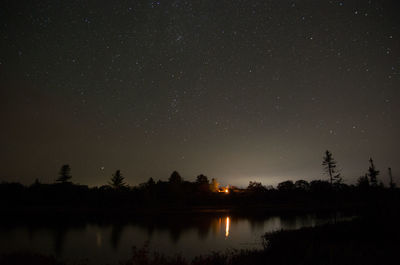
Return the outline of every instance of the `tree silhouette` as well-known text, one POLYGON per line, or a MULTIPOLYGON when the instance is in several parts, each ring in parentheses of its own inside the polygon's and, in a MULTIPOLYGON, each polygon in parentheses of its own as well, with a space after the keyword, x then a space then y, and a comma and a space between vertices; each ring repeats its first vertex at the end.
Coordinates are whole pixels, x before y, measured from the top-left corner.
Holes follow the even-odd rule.
POLYGON ((307 181, 303 180, 297 180, 295 183, 295 187, 297 190, 308 191, 310 189, 310 185, 307 181))
POLYGON ((177 171, 175 171, 170 175, 169 180, 169 182, 173 184, 179 184, 183 181, 181 176, 180 175, 177 171))
POLYGON ((151 187, 155 185, 156 184, 153 178, 151 176, 147 182, 147 186, 151 187))
POLYGON ((247 188, 248 191, 257 192, 261 192, 266 191, 266 187, 261 184, 263 183, 254 181, 249 181, 249 184, 247 188))
POLYGON ((196 184, 197 188, 198 191, 202 192, 206 192, 210 191, 209 182, 209 181, 206 175, 201 174, 197 176, 195 184, 196 184))
POLYGON ((201 173, 198 177, 197 175, 196 182, 198 184, 209 184, 209 180, 208 180, 207 176, 206 176, 202 174, 201 173))
POLYGON ((392 171, 390 167, 388 168, 389 180, 389 187, 392 189, 396 187, 396 184, 393 182, 392 171))
POLYGON ((70 174, 71 170, 70 166, 67 164, 66 164, 62 166, 60 170, 58 179, 56 181, 63 183, 68 183, 69 181, 72 177, 70 174))
POLYGON ((330 183, 331 182, 320 180, 314 180, 310 182, 310 191, 313 193, 320 194, 320 195, 328 193, 331 189, 332 187, 330 183))
POLYGON ((331 185, 340 183, 342 179, 341 179, 339 171, 336 169, 337 163, 334 159, 331 152, 327 150, 326 149, 325 155, 323 158, 322 166, 323 166, 325 173, 329 175, 331 185))
POLYGON ((370 185, 369 181, 368 176, 366 173, 365 176, 362 176, 358 178, 357 182, 357 186, 362 189, 367 189, 370 185))
POLYGON ((41 184, 38 178, 37 177, 32 185, 33 186, 39 186, 41 184))
POLYGON ((116 171, 113 175, 109 183, 110 186, 116 189, 118 189, 124 187, 126 185, 124 181, 124 178, 121 173, 120 170, 116 170, 116 171))
POLYGON ((287 181, 281 182, 277 185, 277 189, 280 191, 288 192, 289 191, 293 191, 295 188, 295 183, 294 185, 293 181, 289 180, 287 181))
POLYGON ((370 161, 370 165, 368 170, 368 174, 371 186, 376 187, 377 185, 377 176, 379 175, 379 171, 377 170, 376 169, 372 158, 370 158, 369 163, 370 161))

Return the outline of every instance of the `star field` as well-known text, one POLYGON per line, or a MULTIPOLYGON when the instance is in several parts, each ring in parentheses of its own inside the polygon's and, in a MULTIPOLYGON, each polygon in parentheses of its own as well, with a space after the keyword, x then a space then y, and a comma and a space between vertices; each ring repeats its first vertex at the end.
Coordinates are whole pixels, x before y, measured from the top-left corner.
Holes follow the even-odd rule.
POLYGON ((105 3, 89 1, 4 1, 0 6, 0 94, 2 129, 0 133, 1 180, 31 183, 36 178, 52 183, 61 164, 70 163, 74 182, 91 185, 104 185, 114 171, 119 168, 131 185, 143 182, 150 177, 166 179, 173 170, 178 170, 185 179, 193 179, 200 173, 219 179, 223 183, 244 186, 252 179, 270 185, 288 179, 323 179, 321 164, 323 152, 328 148, 337 160, 345 181, 351 183, 366 171, 370 155, 382 173, 381 178, 386 183, 386 169, 391 166, 395 176, 400 160, 396 153, 399 149, 400 109, 400 21, 397 1, 299 1, 255 0, 143 1, 109 1, 105 3))

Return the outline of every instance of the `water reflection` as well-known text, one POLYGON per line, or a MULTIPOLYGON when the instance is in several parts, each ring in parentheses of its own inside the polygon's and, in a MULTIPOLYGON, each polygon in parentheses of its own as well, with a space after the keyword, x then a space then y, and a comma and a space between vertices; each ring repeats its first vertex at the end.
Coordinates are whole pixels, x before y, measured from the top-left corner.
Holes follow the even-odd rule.
POLYGON ((100 247, 102 246, 102 235, 100 231, 99 230, 96 234, 96 244, 99 248, 100 247))
POLYGON ((122 224, 117 224, 112 227, 112 229, 110 239, 111 246, 115 249, 117 249, 119 244, 119 242, 121 238, 124 227, 122 224))
POLYGON ((64 248, 65 242, 65 238, 68 232, 68 228, 64 226, 60 227, 59 227, 54 230, 54 245, 53 245, 55 253, 59 256, 62 254, 64 248))
POLYGON ((230 222, 230 218, 228 217, 226 217, 226 226, 225 233, 225 237, 228 237, 229 235, 230 222))
POLYGON ((132 246, 142 247, 148 241, 151 250, 156 250, 166 254, 172 254, 179 253, 188 258, 214 251, 224 251, 228 248, 261 247, 261 236, 266 232, 270 232, 282 229, 297 229, 301 227, 322 224, 333 220, 331 216, 323 217, 318 217, 314 215, 309 215, 286 217, 281 216, 267 217, 249 217, 245 218, 233 216, 188 215, 184 216, 165 216, 161 218, 141 218, 125 222, 109 223, 96 223, 92 222, 77 224, 47 224, 23 226, 5 227, 0 226, 0 248, 3 252, 25 250, 46 254, 50 254, 73 261, 89 258, 91 264, 115 264, 131 255, 132 246))

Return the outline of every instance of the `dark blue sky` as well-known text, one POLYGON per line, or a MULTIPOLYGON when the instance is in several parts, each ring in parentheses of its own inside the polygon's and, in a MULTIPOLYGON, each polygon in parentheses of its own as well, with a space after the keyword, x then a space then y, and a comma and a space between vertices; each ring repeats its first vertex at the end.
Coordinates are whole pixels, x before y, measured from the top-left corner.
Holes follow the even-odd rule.
POLYGON ((395 177, 399 171, 400 87, 400 22, 398 1, 309 1, 253 0, 143 1, 3 1, 0 5, 0 111, 2 126, 0 133, 0 180, 32 183, 36 177, 45 182, 53 182, 61 165, 70 163, 74 182, 98 186, 105 184, 115 170, 120 169, 131 186, 151 178, 166 179, 173 170, 178 170, 185 179, 193 180, 200 172, 223 183, 246 186, 250 179, 272 184, 288 179, 323 179, 321 163, 324 150, 329 149, 337 160, 345 181, 350 184, 367 171, 369 156, 374 157, 382 181, 387 182, 387 167, 392 166, 395 177))

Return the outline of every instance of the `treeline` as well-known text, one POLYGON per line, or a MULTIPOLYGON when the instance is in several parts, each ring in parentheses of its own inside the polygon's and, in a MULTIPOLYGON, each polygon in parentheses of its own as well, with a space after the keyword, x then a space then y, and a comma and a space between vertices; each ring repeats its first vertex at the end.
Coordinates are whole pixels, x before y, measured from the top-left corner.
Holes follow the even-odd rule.
POLYGON ((309 182, 305 180, 298 180, 294 182, 290 180, 279 183, 276 187, 270 186, 264 186, 261 182, 251 181, 246 188, 239 188, 232 186, 221 187, 216 179, 209 180, 207 176, 200 174, 193 182, 184 180, 177 171, 173 172, 167 181, 160 180, 156 181, 152 178, 145 182, 133 187, 126 184, 122 173, 119 169, 112 175, 107 185, 96 187, 85 186, 72 183, 71 168, 67 163, 61 167, 56 183, 50 184, 44 184, 36 180, 32 185, 26 186, 19 183, 0 183, 0 204, 1 210, 13 211, 60 210, 66 210, 71 209, 85 212, 106 210, 111 211, 123 209, 128 210, 164 209, 177 208, 183 209, 200 208, 217 208, 224 207, 249 209, 259 207, 283 207, 300 205, 310 207, 328 208, 333 207, 346 207, 350 205, 371 204, 375 200, 400 193, 393 182, 390 169, 389 168, 390 184, 387 188, 378 180, 379 172, 375 167, 373 160, 369 160, 370 165, 366 174, 360 177, 355 185, 350 185, 343 183, 343 178, 337 168, 337 163, 330 152, 326 150, 322 163, 323 169, 327 176, 327 180, 314 180, 309 182))

